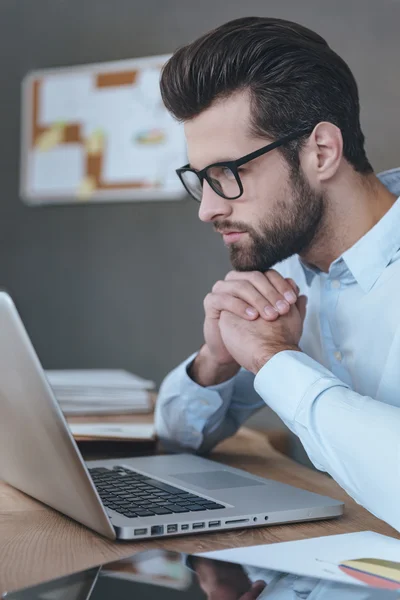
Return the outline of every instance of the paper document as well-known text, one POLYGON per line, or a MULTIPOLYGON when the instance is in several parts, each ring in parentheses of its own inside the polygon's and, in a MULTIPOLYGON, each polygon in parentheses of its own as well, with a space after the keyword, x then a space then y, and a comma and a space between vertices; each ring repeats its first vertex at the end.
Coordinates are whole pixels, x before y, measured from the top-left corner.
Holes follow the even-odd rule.
POLYGON ((323 578, 341 582, 363 585, 369 585, 391 589, 400 588, 400 540, 368 531, 338 535, 334 535, 297 541, 255 546, 203 553, 202 556, 248 565, 317 578, 323 578))
POLYGON ((81 370, 46 370, 45 373, 52 387, 64 387, 71 388, 75 387, 96 388, 123 388, 152 390, 155 386, 154 382, 143 378, 124 370, 102 369, 83 369, 81 370))
POLYGON ((155 428, 153 424, 136 424, 114 423, 88 422, 90 423, 69 424, 69 427, 73 435, 77 437, 87 437, 103 439, 154 439, 155 435, 155 428))
POLYGON ((149 390, 154 389, 154 382, 147 380, 123 370, 47 370, 46 375, 61 408, 66 415, 116 414, 139 413, 149 412, 153 409, 151 396, 149 390))

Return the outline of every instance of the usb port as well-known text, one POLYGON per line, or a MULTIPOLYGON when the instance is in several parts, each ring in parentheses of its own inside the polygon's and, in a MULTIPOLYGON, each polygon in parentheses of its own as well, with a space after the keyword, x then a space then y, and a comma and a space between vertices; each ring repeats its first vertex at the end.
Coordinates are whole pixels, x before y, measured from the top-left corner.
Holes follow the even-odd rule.
POLYGON ((217 527, 221 525, 221 521, 210 521, 209 523, 209 527, 217 527))
POLYGON ((193 523, 192 528, 193 529, 200 529, 205 527, 205 522, 199 522, 197 523, 193 523))
POLYGON ((181 524, 181 528, 182 532, 183 530, 187 530, 189 529, 189 525, 187 524, 183 524, 182 526, 181 524))
POLYGON ((136 529, 135 528, 134 533, 135 537, 137 535, 143 535, 147 534, 147 529, 145 528, 141 528, 143 529, 136 529))
POLYGON ((171 525, 167 525, 167 533, 173 533, 178 531, 178 527, 177 524, 169 524, 171 525))

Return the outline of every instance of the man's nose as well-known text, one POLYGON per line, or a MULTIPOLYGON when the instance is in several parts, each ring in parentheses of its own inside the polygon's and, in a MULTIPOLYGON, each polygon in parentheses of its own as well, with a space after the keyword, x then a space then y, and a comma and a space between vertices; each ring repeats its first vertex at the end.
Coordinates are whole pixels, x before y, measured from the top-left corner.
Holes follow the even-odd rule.
POLYGON ((232 209, 232 203, 228 200, 218 195, 210 186, 207 181, 204 181, 203 186, 203 193, 198 215, 201 221, 206 222, 210 222, 220 218, 225 218, 231 215, 232 209))

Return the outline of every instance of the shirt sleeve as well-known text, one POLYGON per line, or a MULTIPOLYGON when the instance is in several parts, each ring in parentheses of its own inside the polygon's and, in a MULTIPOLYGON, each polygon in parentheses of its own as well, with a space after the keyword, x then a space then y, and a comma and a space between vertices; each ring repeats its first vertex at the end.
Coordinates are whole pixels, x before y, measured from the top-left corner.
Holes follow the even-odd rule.
POLYGON ((305 354, 294 351, 283 351, 274 356, 259 372, 255 378, 254 385, 257 392, 301 440, 310 458, 316 467, 329 473, 356 501, 400 531, 400 510, 398 504, 400 493, 400 409, 396 407, 356 393, 317 362, 305 354))
POLYGON ((187 369, 197 354, 193 354, 170 373, 163 381, 158 396, 155 413, 155 422, 157 433, 164 447, 170 450, 179 450, 183 448, 201 453, 208 451, 219 442, 228 437, 233 435, 244 421, 265 404, 254 389, 254 374, 242 369, 231 379, 218 385, 207 387, 200 386, 189 377, 187 369))

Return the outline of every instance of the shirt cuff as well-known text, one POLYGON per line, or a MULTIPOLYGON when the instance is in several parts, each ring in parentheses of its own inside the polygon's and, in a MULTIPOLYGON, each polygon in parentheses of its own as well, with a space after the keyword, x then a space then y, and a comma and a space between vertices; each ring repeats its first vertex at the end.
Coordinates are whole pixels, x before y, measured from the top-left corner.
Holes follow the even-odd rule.
POLYGON ((217 412, 224 411, 229 403, 231 399, 234 387, 235 377, 216 385, 205 387, 201 386, 190 378, 188 374, 188 370, 196 355, 193 355, 185 364, 184 373, 182 374, 180 394, 185 400, 185 405, 187 412, 187 418, 193 428, 200 432, 204 429, 205 423, 213 415, 217 412))
POLYGON ((232 397, 235 381, 235 377, 225 382, 213 386, 205 387, 201 386, 190 378, 187 371, 197 354, 195 353, 177 367, 173 373, 173 377, 166 381, 162 391, 169 395, 176 395, 178 383, 178 389, 179 403, 174 405, 175 416, 172 420, 175 424, 176 430, 175 434, 180 444, 198 449, 204 441, 203 431, 207 425, 211 427, 223 419, 232 397), (175 390, 169 390, 172 385, 175 390))
POLYGON ((256 391, 271 408, 286 422, 294 424, 295 420, 302 420, 301 415, 305 416, 301 409, 305 403, 308 407, 319 395, 331 387, 340 386, 349 387, 338 379, 327 369, 304 353, 296 351, 287 350, 278 353, 269 360, 261 369, 256 376, 254 382, 254 387, 256 391))

